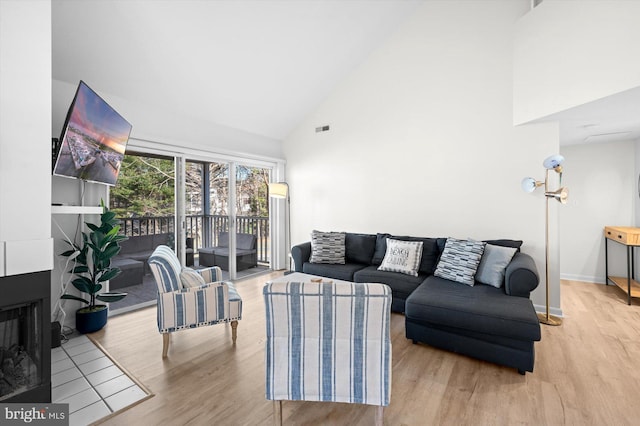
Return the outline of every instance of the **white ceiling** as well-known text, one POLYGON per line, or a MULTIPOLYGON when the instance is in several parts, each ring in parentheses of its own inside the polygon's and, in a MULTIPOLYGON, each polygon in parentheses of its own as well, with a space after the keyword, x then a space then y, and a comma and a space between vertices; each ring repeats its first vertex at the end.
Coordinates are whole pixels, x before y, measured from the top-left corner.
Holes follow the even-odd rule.
MULTIPOLYGON (((52 5, 53 59, 52 78, 76 85, 81 78, 99 93, 107 93, 145 105, 150 105, 274 139, 282 139, 329 94, 331 90, 393 32, 423 0, 130 0, 53 0, 52 5)), ((640 138, 640 88, 546 117, 540 121, 560 121, 561 145, 640 138)))
POLYGON ((339 0, 224 1, 186 0, 180 1, 120 0, 53 0, 52 5, 53 59, 52 78, 76 85, 82 79, 99 93, 106 93, 143 104, 150 105, 275 139, 282 139, 327 96, 331 89, 394 31, 422 1, 414 0, 339 0))
POLYGON ((638 87, 554 114, 537 121, 558 121, 560 125, 560 145, 568 145, 633 140, 640 139, 640 87, 638 87))

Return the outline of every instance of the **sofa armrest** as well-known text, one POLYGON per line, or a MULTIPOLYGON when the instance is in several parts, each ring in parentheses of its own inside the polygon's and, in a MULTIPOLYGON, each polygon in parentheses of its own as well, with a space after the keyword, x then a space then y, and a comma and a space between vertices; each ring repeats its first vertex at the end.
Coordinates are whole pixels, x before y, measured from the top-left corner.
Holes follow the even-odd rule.
POLYGON ((294 268, 295 272, 303 272, 303 264, 309 261, 311 254, 311 242, 306 242, 292 247, 291 251, 291 255, 293 259, 294 263, 294 268))
POLYGON ((512 259, 506 269, 505 276, 505 292, 509 295, 529 298, 530 294, 539 284, 539 277, 535 263, 532 257, 525 253, 517 252, 512 259))

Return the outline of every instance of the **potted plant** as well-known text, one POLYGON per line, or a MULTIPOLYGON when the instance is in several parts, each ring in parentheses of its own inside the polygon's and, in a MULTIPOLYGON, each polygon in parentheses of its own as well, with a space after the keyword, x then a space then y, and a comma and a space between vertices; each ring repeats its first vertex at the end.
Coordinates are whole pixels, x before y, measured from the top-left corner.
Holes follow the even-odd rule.
POLYGON ((103 287, 103 283, 114 278, 122 272, 119 267, 111 267, 111 260, 120 250, 119 242, 128 238, 118 234, 120 227, 114 213, 108 210, 102 201, 103 212, 100 218, 100 226, 85 221, 87 227, 92 231, 88 234, 82 231, 82 243, 78 245, 74 242, 66 241, 72 248, 60 254, 74 261, 74 266, 69 272, 76 275, 72 283, 77 290, 88 295, 83 297, 65 293, 60 298, 80 301, 86 305, 76 310, 76 329, 82 334, 101 330, 107 322, 108 309, 107 305, 95 303, 98 301, 107 303, 119 301, 125 297, 128 293, 114 292, 100 292, 103 287))

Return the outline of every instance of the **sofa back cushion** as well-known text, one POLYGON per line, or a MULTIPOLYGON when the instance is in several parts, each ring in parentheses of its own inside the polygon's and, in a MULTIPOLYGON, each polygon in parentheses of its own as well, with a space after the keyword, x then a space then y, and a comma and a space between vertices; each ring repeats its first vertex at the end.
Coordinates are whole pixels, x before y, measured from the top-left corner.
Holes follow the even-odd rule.
POLYGON ((485 243, 497 246, 513 248, 515 248, 518 250, 515 252, 520 252, 520 247, 522 246, 523 242, 522 240, 500 239, 495 239, 497 240, 483 240, 485 243))
POLYGON ((376 246, 376 235, 368 234, 346 233, 345 243, 346 249, 346 259, 347 263, 357 263, 369 265, 372 260, 376 246))
POLYGON ((420 273, 431 274, 434 272, 440 255, 441 250, 439 250, 436 238, 401 236, 393 236, 389 234, 376 234, 376 244, 371 264, 378 266, 382 264, 386 251, 386 239, 389 238, 404 241, 415 241, 423 243, 421 260, 419 270, 420 273))

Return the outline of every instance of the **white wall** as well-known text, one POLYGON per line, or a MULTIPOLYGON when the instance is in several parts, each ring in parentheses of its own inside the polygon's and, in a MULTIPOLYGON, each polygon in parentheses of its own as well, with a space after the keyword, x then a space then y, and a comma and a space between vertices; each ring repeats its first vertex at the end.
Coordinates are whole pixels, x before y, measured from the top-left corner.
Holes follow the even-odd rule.
MULTIPOLYGON (((563 184, 569 188, 570 195, 568 204, 560 208, 560 238, 561 278, 581 281, 605 283, 605 253, 603 231, 604 226, 635 226, 635 201, 638 197, 635 167, 635 143, 631 141, 595 144, 574 145, 562 147, 561 152, 565 157, 563 184)), ((609 262, 610 274, 626 276, 626 252, 624 246, 614 243, 609 243, 609 262)))
MULTIPOLYGON (((542 159, 559 151, 557 124, 550 123, 513 128, 512 119, 513 80, 513 34, 515 22, 529 9, 529 1, 428 1, 397 32, 327 98, 284 142, 291 191, 293 244, 308 240, 312 229, 373 233, 380 232, 436 237, 509 238, 524 240, 523 250, 535 258, 542 279, 544 275, 544 203, 542 194, 525 194, 519 187, 524 176, 543 177, 542 159), (331 125, 331 131, 315 134, 315 126, 331 125)), ((559 274, 556 267, 552 282, 551 305, 560 311, 559 274)), ((544 305, 544 280, 532 297, 535 304, 544 305)))
POLYGON ((640 14, 640 2, 624 0, 545 0, 518 22, 515 40, 514 75, 514 122, 518 124, 527 122, 601 98, 640 86, 640 55, 636 54, 640 37, 640 26, 637 21, 640 14))
POLYGON ((52 268, 52 244, 50 232, 50 194, 48 189, 51 181, 51 8, 50 1, 27 2, 13 1, 0 1, 0 247, 0 255, 4 250, 4 255, 0 261, 0 276, 48 270, 52 268))

